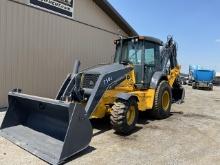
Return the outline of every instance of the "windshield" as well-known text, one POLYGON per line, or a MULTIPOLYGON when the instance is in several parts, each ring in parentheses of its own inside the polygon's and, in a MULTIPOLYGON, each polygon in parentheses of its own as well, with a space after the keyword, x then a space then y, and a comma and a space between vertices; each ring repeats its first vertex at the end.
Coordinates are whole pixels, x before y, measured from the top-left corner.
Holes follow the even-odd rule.
POLYGON ((115 62, 120 62, 120 58, 121 52, 122 54, 121 62, 122 61, 128 61, 132 63, 133 64, 141 64, 141 60, 142 52, 143 43, 141 42, 124 41, 123 40, 122 52, 121 51, 121 47, 120 43, 117 45, 116 50, 115 62))
MULTIPOLYGON (((141 64, 142 59, 144 62, 144 64, 149 65, 154 65, 155 63, 155 44, 145 41, 131 42, 133 41, 124 40, 123 42, 122 49, 121 48, 121 43, 117 44, 116 48, 116 52, 115 59, 114 61, 119 63, 120 61, 120 55, 122 54, 121 62, 126 61, 124 62, 129 62, 135 65, 140 64, 141 64), (142 53, 144 50, 143 56, 142 58, 142 53), (122 52, 120 51, 122 50, 122 52)), ((159 48, 158 45, 157 47, 159 48)))

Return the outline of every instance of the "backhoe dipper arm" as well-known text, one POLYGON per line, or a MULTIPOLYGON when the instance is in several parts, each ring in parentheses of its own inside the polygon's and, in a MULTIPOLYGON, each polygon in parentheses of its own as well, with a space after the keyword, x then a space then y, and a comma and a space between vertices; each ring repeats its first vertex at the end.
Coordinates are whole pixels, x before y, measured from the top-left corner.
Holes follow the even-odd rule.
POLYGON ((161 53, 162 63, 162 69, 165 74, 167 70, 167 64, 170 59, 170 64, 169 69, 173 69, 178 66, 177 57, 177 48, 176 44, 173 39, 174 38, 170 37, 167 42, 162 49, 161 53))

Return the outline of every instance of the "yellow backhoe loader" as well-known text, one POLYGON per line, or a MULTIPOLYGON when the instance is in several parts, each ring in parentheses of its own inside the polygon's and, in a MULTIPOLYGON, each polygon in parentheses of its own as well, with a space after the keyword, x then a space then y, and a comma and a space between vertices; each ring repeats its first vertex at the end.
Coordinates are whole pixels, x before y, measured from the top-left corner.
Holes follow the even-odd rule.
POLYGON ((116 49, 114 63, 107 65, 99 66, 79 71, 80 61, 75 63, 73 72, 67 76, 60 89, 55 99, 51 99, 34 96, 21 93, 21 90, 14 90, 9 93, 8 98, 9 106, 1 127, 1 135, 12 142, 51 164, 58 164, 62 163, 68 158, 86 148, 89 144, 92 137, 92 127, 89 119, 109 116, 113 129, 121 135, 130 133, 134 128, 138 118, 138 111, 149 111, 152 115, 158 119, 163 119, 169 117, 172 102, 182 102, 184 98, 184 90, 181 86, 178 80, 180 72, 180 67, 177 62, 177 51, 176 44, 171 36, 164 45, 161 40, 151 37, 145 37, 139 36, 127 38, 119 39, 115 41, 116 49))

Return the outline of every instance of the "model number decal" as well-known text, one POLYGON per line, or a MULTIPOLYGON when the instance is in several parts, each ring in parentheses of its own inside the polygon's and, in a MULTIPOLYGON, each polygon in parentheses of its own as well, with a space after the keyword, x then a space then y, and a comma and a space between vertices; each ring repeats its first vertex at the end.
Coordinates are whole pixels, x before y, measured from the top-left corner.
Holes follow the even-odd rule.
POLYGON ((114 79, 112 77, 108 77, 106 78, 105 78, 103 82, 104 82, 104 85, 110 84, 108 83, 110 82, 114 79))

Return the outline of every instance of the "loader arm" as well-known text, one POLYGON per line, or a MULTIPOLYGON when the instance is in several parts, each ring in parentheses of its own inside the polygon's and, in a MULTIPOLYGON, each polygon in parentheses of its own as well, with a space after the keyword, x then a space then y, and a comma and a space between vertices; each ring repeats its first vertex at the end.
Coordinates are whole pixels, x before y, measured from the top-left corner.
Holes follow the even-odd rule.
MULTIPOLYGON (((133 70, 133 67, 129 65, 117 64, 112 64, 114 65, 109 65, 103 66, 99 68, 95 68, 94 70, 85 71, 78 73, 74 72, 71 74, 69 74, 63 83, 57 95, 56 100, 59 100, 73 102, 86 102, 85 110, 88 118, 89 118, 96 108, 97 105, 107 89, 112 89, 126 79, 126 74, 133 70), (87 87, 82 87, 81 83, 85 83, 82 81, 94 81, 92 80, 88 80, 84 77, 89 74, 90 75, 99 75, 94 87, 95 88, 87 87)), ((80 66, 76 64, 75 62, 75 65, 80 66)))
POLYGON ((55 99, 58 100, 67 101, 71 101, 71 99, 70 97, 72 92, 75 92, 76 97, 75 100, 80 101, 82 100, 82 98, 81 96, 83 95, 81 90, 80 89, 80 82, 81 74, 77 74, 79 73, 80 63, 80 61, 78 60, 76 60, 74 64, 73 71, 72 73, 69 73, 58 91, 57 95, 55 99))

